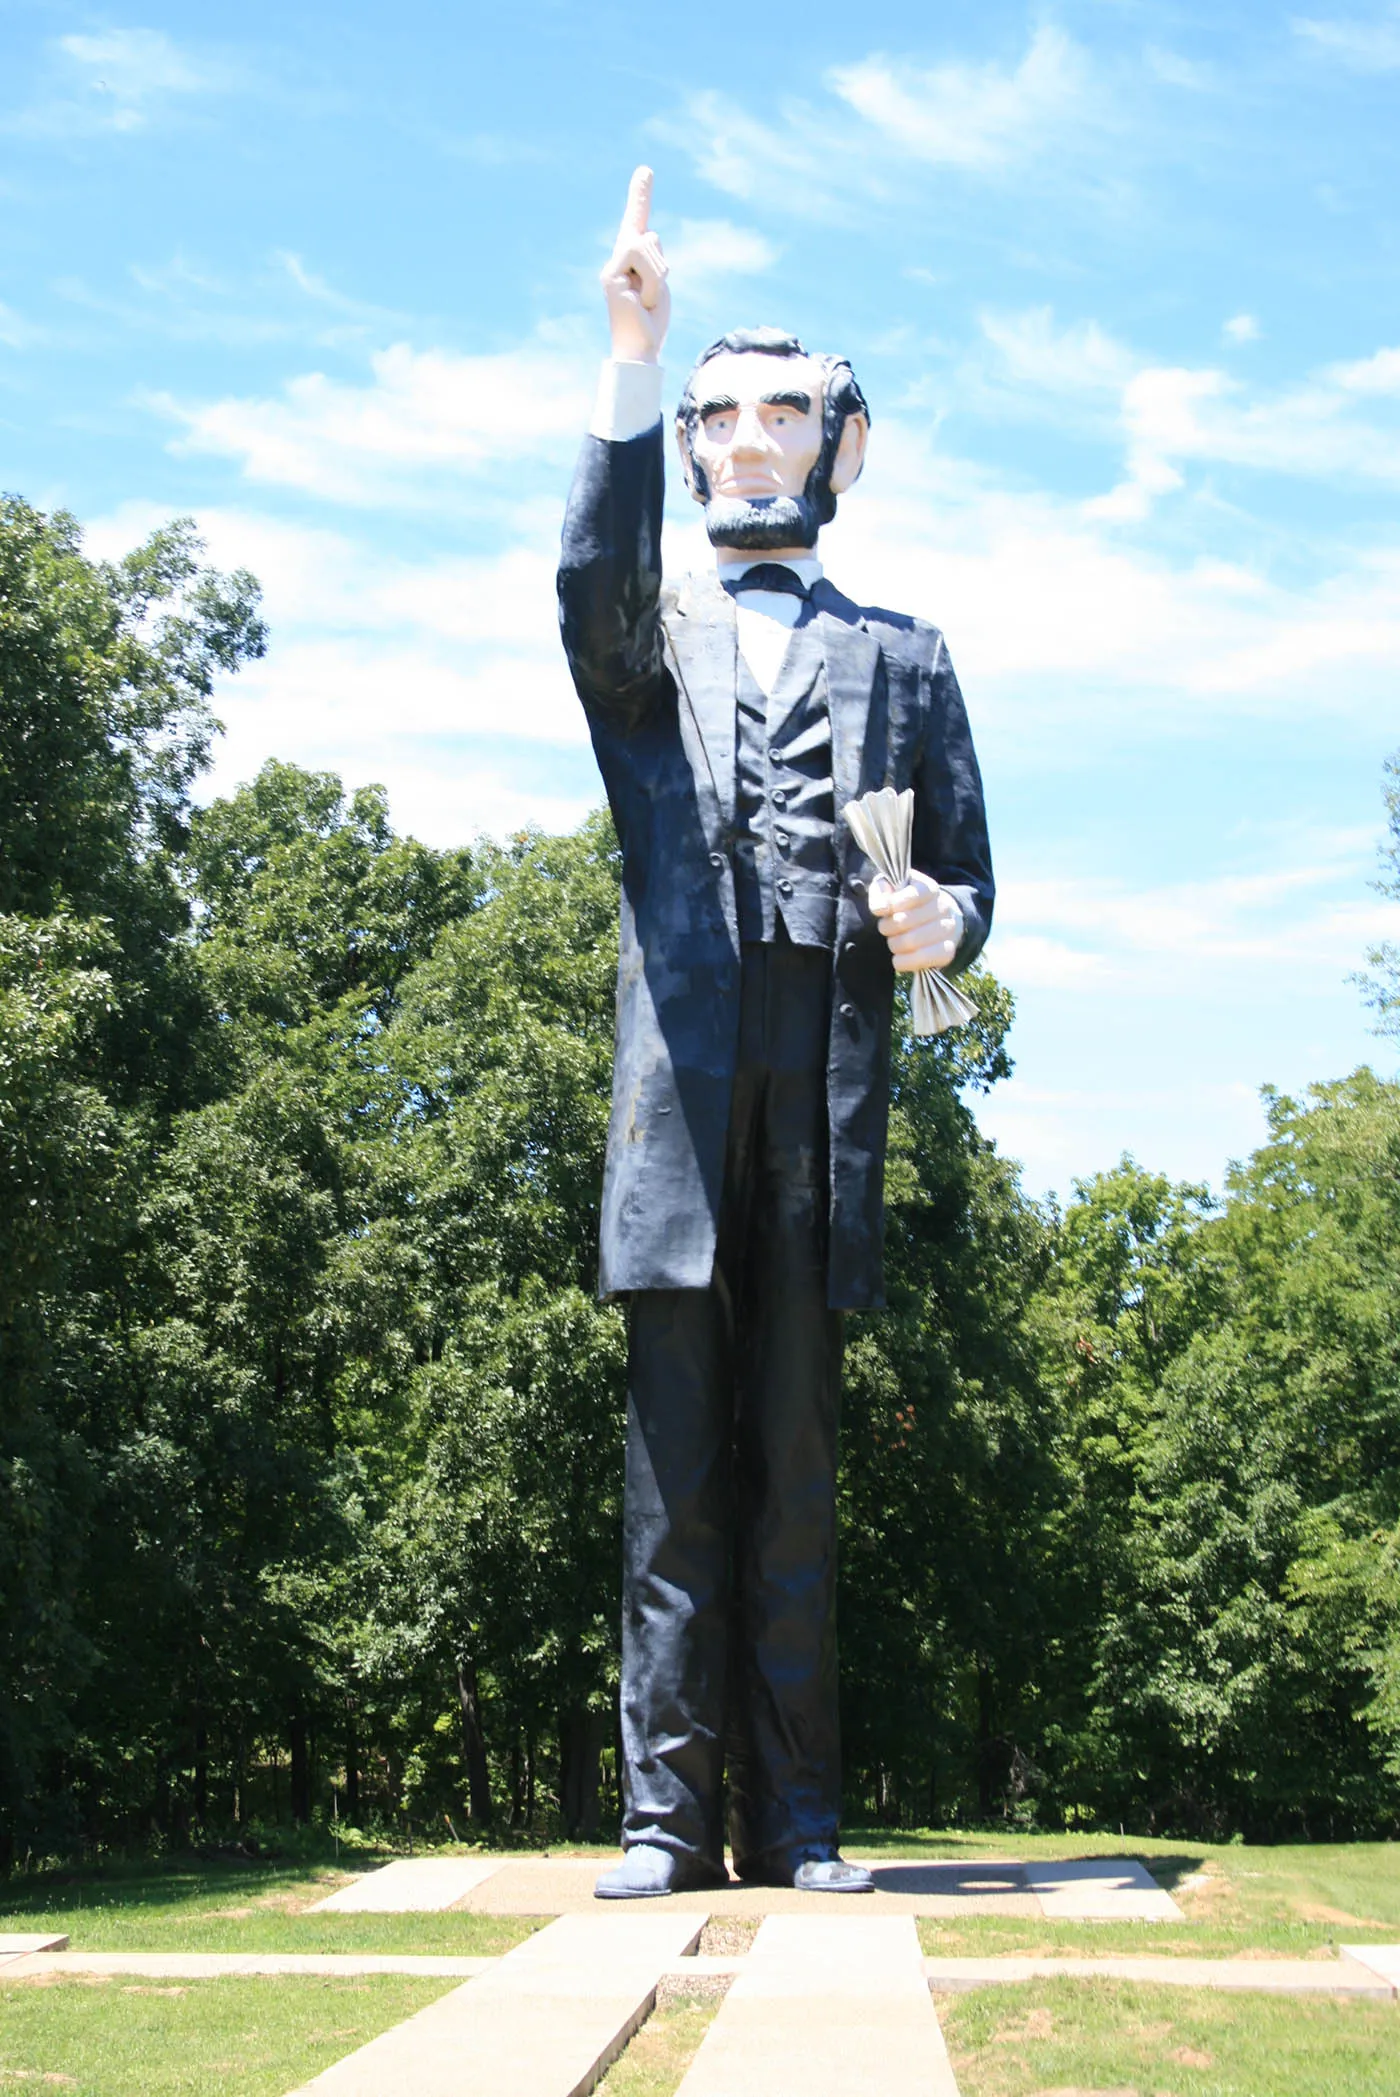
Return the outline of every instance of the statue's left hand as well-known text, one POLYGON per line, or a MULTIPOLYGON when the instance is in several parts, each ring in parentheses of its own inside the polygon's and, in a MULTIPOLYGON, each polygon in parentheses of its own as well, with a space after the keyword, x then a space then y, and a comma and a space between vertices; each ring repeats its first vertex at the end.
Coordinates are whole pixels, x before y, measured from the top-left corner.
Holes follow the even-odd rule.
POLYGON ((932 878, 916 870, 905 887, 896 891, 879 875, 870 883, 869 904, 888 943, 896 971, 911 974, 928 968, 943 969, 954 959, 961 931, 960 914, 956 904, 932 878))

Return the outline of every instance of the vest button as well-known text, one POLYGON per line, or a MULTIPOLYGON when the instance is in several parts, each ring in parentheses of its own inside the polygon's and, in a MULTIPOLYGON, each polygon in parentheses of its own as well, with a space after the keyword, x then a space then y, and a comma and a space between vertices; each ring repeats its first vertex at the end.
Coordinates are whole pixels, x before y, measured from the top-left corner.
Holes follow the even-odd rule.
POLYGON ((793 884, 791 880, 787 879, 780 879, 777 884, 778 892, 786 896, 793 894, 793 884))
POLYGON ((864 894, 866 890, 866 883, 859 877, 851 877, 849 881, 850 890, 855 894, 864 894))
POLYGON ((790 837, 787 832, 777 829, 774 833, 775 841, 781 848, 786 849, 790 844, 790 837))
POLYGON ((843 948, 843 952, 848 955, 854 953, 857 948, 857 942, 852 939, 845 941, 843 948))
POLYGON ((839 1008, 840 1016, 846 1019, 851 1019, 856 1017, 856 1007, 851 1002, 843 1002, 839 1008))
POLYGON ((709 862, 711 866, 717 869, 723 868, 725 864, 725 855, 717 851, 709 853, 709 862))
POLYGON ((785 789, 774 789, 771 794, 771 800, 775 806, 781 808, 785 806, 787 797, 785 789))

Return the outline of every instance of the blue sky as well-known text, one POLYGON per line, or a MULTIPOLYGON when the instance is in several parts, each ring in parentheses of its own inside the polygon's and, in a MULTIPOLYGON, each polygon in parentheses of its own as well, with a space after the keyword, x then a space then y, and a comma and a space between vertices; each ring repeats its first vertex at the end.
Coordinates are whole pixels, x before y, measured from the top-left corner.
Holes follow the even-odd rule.
MULTIPOLYGON (((0 485, 79 514, 97 551, 119 551, 168 514, 196 514, 217 559, 261 576, 274 635, 267 661, 221 694, 220 788, 274 754, 388 784, 398 822, 437 843, 534 820, 566 827, 601 797, 553 629, 551 551, 606 332, 596 280, 635 160, 657 168, 657 224, 673 261, 672 394, 695 350, 729 325, 771 320, 852 357, 875 413, 869 467, 821 547, 830 574, 853 594, 934 618, 946 631, 982 752, 1002 897, 989 961, 1017 992, 1016 1073, 979 1111, 1039 1193, 1133 1151, 1147 1165, 1214 1182, 1262 1133, 1257 1091, 1393 1062, 1348 979, 1400 912, 1373 893, 1383 757, 1400 742, 1400 6, 1203 7, 1132 4, 724 11, 562 7, 142 6, 133 14, 0 0, 0 485)), ((673 495, 667 560, 676 571, 706 558, 691 509, 673 495)))

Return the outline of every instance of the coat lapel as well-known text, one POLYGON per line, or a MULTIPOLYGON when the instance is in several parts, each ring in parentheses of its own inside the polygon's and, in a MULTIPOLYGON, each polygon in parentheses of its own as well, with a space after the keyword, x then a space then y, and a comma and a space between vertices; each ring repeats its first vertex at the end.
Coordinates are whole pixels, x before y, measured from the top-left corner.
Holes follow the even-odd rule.
POLYGON ((883 782, 885 767, 885 681, 877 676, 881 659, 880 644, 864 627, 858 607, 823 580, 812 591, 825 658, 833 752, 833 776, 839 837, 845 833, 840 818, 846 802, 883 782))
POLYGON ((675 615, 665 623, 675 653, 684 699, 688 701, 713 784, 724 831, 733 830, 736 804, 736 737, 737 629, 733 601, 712 575, 689 576, 677 599, 675 615))

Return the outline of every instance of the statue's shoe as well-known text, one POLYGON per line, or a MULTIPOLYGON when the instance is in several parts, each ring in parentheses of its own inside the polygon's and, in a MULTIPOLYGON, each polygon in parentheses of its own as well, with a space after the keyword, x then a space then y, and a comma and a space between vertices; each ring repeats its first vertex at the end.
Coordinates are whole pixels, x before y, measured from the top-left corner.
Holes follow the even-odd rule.
POLYGON ((825 1893, 869 1893, 875 1891, 872 1872, 862 1865, 850 1863, 834 1853, 830 1856, 786 1862, 776 1860, 753 1869, 742 1868, 739 1875, 747 1883, 825 1893))
POLYGON ((640 1844, 627 1848, 621 1864, 601 1876, 595 1883, 594 1894, 599 1899, 631 1899, 660 1897, 675 1893, 715 1889, 729 1884, 727 1871, 702 1859, 683 1855, 656 1846, 640 1844))

